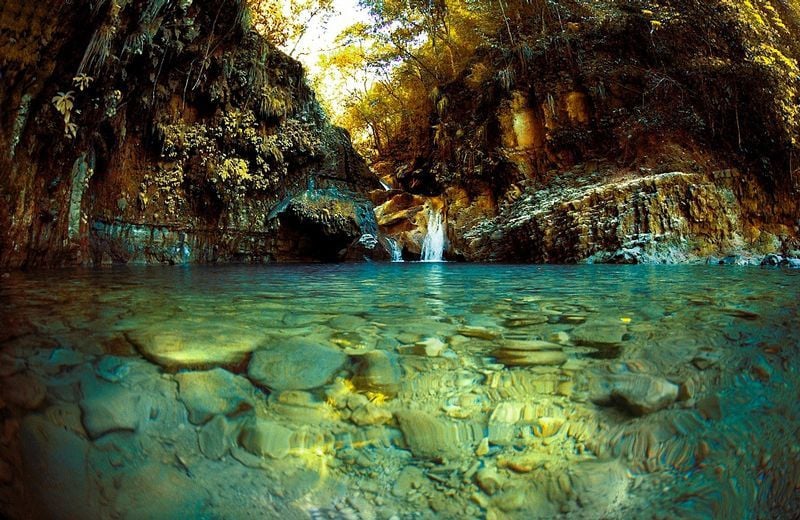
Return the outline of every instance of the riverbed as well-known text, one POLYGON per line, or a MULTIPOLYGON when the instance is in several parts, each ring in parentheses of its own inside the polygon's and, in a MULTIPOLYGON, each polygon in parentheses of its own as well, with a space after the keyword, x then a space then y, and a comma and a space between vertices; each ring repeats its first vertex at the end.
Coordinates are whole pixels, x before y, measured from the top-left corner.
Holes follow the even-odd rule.
POLYGON ((122 267, 13 273, 0 281, 0 381, 2 385, 2 459, 0 465, 0 505, 9 516, 20 518, 555 518, 720 518, 793 517, 799 504, 795 489, 800 483, 799 418, 800 271, 729 266, 539 266, 438 263, 367 263, 363 264, 190 267, 122 267))

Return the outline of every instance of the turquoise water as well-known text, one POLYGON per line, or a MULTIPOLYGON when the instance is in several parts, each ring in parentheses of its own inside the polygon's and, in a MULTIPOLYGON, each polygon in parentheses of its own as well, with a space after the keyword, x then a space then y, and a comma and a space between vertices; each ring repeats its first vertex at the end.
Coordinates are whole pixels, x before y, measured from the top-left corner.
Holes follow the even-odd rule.
POLYGON ((0 366, 3 426, 0 500, 10 516, 53 518, 554 518, 796 518, 796 486, 800 484, 798 374, 800 273, 771 269, 693 266, 527 266, 377 263, 373 264, 194 267, 133 267, 12 274, 0 282, 0 366))

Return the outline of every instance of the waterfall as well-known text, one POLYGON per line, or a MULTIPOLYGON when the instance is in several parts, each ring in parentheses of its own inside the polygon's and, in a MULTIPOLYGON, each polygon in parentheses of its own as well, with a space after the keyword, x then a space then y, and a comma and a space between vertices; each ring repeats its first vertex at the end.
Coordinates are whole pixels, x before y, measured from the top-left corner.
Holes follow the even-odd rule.
POLYGON ((391 256, 391 262, 403 262, 402 250, 397 241, 391 238, 387 237, 385 239, 388 245, 387 249, 391 256))
POLYGON ((428 216, 427 233, 422 244, 421 257, 421 262, 442 262, 445 242, 444 229, 442 213, 431 209, 428 216))

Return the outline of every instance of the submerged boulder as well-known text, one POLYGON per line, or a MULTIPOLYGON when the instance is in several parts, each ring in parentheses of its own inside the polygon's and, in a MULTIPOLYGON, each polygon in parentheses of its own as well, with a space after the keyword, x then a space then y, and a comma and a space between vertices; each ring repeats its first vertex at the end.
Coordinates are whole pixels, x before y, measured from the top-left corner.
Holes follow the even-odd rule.
POLYGON ((196 424, 203 424, 217 414, 226 415, 253 407, 252 402, 254 389, 247 379, 233 374, 221 368, 216 368, 209 371, 179 373, 175 377, 178 383, 179 391, 179 399, 186 405, 189 415, 189 420, 196 424))
POLYGON ((347 360, 347 355, 337 349, 307 342, 300 339, 291 339, 278 344, 254 352, 250 361, 247 372, 250 379, 258 384, 273 390, 304 390, 320 387, 332 380, 335 375, 345 364, 347 360))

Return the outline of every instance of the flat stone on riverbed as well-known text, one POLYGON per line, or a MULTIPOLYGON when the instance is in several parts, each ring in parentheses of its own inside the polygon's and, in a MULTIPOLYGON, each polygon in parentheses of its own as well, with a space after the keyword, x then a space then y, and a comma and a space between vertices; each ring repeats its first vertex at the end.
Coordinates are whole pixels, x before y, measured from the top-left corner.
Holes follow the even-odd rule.
POLYGON ((140 395, 119 385, 111 384, 98 381, 92 381, 87 384, 82 384, 81 388, 85 397, 80 404, 82 412, 82 421, 87 432, 92 439, 96 439, 107 433, 123 431, 135 431, 146 409, 148 416, 150 409, 142 401, 140 395))
POLYGON ((189 419, 192 423, 203 424, 217 414, 227 415, 240 410, 253 408, 251 401, 254 388, 246 378, 235 375, 221 367, 208 371, 203 371, 179 373, 175 377, 179 387, 179 398, 186 406, 189 413, 189 419))
POLYGON ((239 439, 242 447, 252 454, 263 457, 268 456, 274 458, 282 458, 288 455, 291 445, 292 430, 289 429, 273 421, 254 417, 247 421, 243 427, 239 439))
POLYGON ((249 331, 245 328, 233 325, 223 325, 216 323, 186 325, 182 322, 175 325, 168 323, 154 323, 151 327, 128 331, 126 336, 136 347, 144 357, 166 368, 201 368, 236 364, 244 360, 246 355, 256 349, 263 339, 263 334, 249 331))
POLYGON ((281 344, 273 346, 254 352, 248 367, 248 375, 254 382, 274 390, 305 390, 319 387, 329 382, 333 377, 343 366, 348 358, 344 353, 336 349, 306 342, 300 339, 289 339, 281 344))
POLYGON ((574 328, 571 333, 572 339, 576 344, 590 346, 600 346, 598 347, 619 345, 624 340, 627 330, 624 324, 620 322, 608 321, 589 321, 574 328))
POLYGON ((619 375, 610 375, 591 383, 592 400, 598 404, 609 405, 618 405, 634 415, 644 415, 655 412, 668 406, 675 402, 678 396, 679 386, 663 378, 646 374, 621 374, 619 375))

